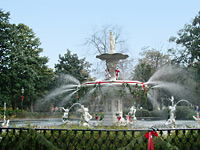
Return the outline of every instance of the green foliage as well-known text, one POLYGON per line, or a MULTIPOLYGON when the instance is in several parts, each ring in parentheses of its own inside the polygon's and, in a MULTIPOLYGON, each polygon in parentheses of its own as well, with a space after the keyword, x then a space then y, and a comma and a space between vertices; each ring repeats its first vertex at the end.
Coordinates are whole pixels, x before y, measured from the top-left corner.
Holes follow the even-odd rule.
POLYGON ((140 109, 136 111, 136 117, 150 117, 150 112, 148 110, 144 109, 140 109))
POLYGON ((177 106, 176 115, 176 119, 185 120, 193 119, 193 116, 196 116, 196 111, 192 110, 190 107, 182 106, 177 106))
MULTIPOLYGON (((134 138, 127 146, 123 148, 119 148, 118 150, 130 150, 134 148, 135 149, 147 149, 148 145, 148 141, 144 135, 149 131, 142 131, 144 132, 140 132, 138 136, 139 137, 134 138)), ((163 140, 163 139, 159 137, 155 137, 153 134, 153 138, 154 148, 156 149, 169 150, 167 149, 174 150, 178 150, 178 148, 177 147, 172 145, 168 142, 163 140)))
POLYGON ((155 71, 165 65, 170 63, 170 60, 169 55, 165 54, 164 54, 160 51, 153 49, 148 49, 148 47, 143 49, 142 53, 139 54, 143 57, 140 60, 139 58, 139 62, 135 67, 133 71, 133 79, 138 80, 145 82, 147 82, 151 76, 155 73, 155 71))
POLYGON ((167 119, 168 115, 168 109, 161 109, 163 110, 158 110, 150 111, 150 116, 153 117, 158 117, 163 119, 167 119))
MULTIPOLYGON (((48 112, 50 111, 46 112, 31 112, 23 110, 23 111, 19 109, 11 110, 13 109, 10 109, 6 110, 6 118, 9 119, 20 118, 27 119, 25 118, 29 119, 44 118, 50 118, 48 117, 55 118, 61 118, 63 114, 63 112, 48 112)), ((0 119, 4 119, 3 118, 4 111, 2 111, 4 110, 0 111, 0 119)))
POLYGON ((190 23, 184 25, 184 27, 178 31, 178 33, 177 37, 172 37, 168 40, 171 42, 173 42, 177 44, 176 48, 173 48, 169 49, 169 51, 172 55, 173 56, 172 63, 175 64, 180 65, 185 67, 185 69, 189 71, 194 77, 195 83, 193 84, 190 83, 189 86, 190 89, 193 89, 194 92, 199 93, 200 91, 199 84, 200 86, 200 51, 199 53, 200 45, 200 10, 198 13, 193 19, 190 23))
MULTIPOLYGON (((164 119, 168 119, 167 118, 169 114, 169 109, 167 108, 165 109, 159 110, 149 111, 146 109, 138 109, 136 112, 136 117, 156 117, 164 119)), ((176 119, 181 120, 193 120, 193 116, 196 116, 196 112, 192 109, 190 107, 182 106, 177 106, 177 109, 175 113, 176 119)))
MULTIPOLYGON (((28 131, 28 134, 25 132, 22 133, 24 137, 25 136, 22 140, 21 138, 20 140, 17 144, 13 145, 9 145, 9 149, 23 150, 24 149, 30 150, 41 149, 55 150, 59 150, 59 148, 55 147, 52 143, 52 142, 47 140, 42 134, 40 134, 34 130, 29 129, 31 130, 28 131), (31 146, 31 145, 35 145, 36 146, 31 146)), ((14 140, 13 138, 12 140, 14 140)))
POLYGON ((199 51, 200 47, 200 12, 198 12, 197 16, 194 18, 190 24, 185 24, 184 28, 178 31, 178 37, 171 37, 170 40, 171 42, 175 42, 176 44, 180 45, 185 49, 179 49, 177 50, 173 49, 169 51, 172 52, 175 56, 174 61, 178 63, 183 63, 189 65, 194 64, 200 61, 200 55, 199 51))
POLYGON ((148 108, 147 107, 147 94, 149 90, 150 89, 146 86, 142 87, 144 86, 140 84, 141 85, 136 84, 135 87, 133 87, 127 83, 123 83, 122 85, 122 89, 119 92, 121 93, 121 97, 123 97, 127 96, 127 91, 125 90, 129 90, 129 91, 131 94, 133 98, 138 99, 135 102, 136 105, 140 105, 140 107, 148 108))
POLYGON ((149 79, 153 74, 155 71, 152 67, 152 66, 146 63, 147 62, 142 62, 142 61, 137 65, 136 66, 134 70, 133 77, 134 75, 133 79, 145 82, 149 80, 149 79))
MULTIPOLYGON (((4 130, 7 132, 0 132, 1 137, 0 142, 1 149, 53 149, 109 149, 113 150, 117 149, 121 150, 138 149, 148 149, 148 139, 144 136, 148 131, 132 131, 121 128, 123 130, 95 130, 84 128, 83 130, 75 129, 59 130, 53 129, 55 130, 42 130, 26 129, 20 130, 22 129, 18 129, 12 130, 14 129, 4 130)), ((191 150, 189 149, 198 150, 200 145, 200 140, 199 129, 195 130, 178 130, 158 131, 158 135, 157 137, 153 135, 153 141, 155 149, 173 149, 175 150, 182 149, 191 150)))
POLYGON ((87 80, 89 76, 89 68, 91 64, 89 64, 86 60, 85 62, 85 58, 81 59, 78 58, 77 54, 71 54, 71 51, 69 50, 68 49, 65 55, 64 53, 64 56, 59 55, 59 63, 55 65, 56 71, 56 75, 65 74, 71 75, 72 76, 78 80, 78 81, 82 82, 87 80))
POLYGON ((6 13, 0 10, 0 29, 1 33, 0 42, 0 57, 1 55, 0 64, 0 105, 6 102, 8 106, 12 106, 14 108, 21 108, 21 90, 23 86, 25 90, 24 95, 24 106, 30 106, 35 101, 37 97, 41 96, 49 87, 49 83, 53 77, 53 70, 48 68, 46 64, 48 62, 48 58, 39 56, 42 51, 42 48, 40 48, 40 44, 39 38, 37 38, 32 30, 27 26, 23 24, 17 24, 19 25, 9 23, 9 13, 6 13))
MULTIPOLYGON (((86 60, 85 62, 85 58, 81 59, 79 59, 77 54, 72 54, 70 50, 67 50, 66 54, 64 54, 64 56, 59 55, 59 59, 57 64, 55 64, 55 72, 56 76, 53 81, 52 84, 53 87, 56 88, 64 86, 71 84, 72 85, 77 85, 84 81, 88 80, 90 79, 89 74, 89 68, 91 64, 89 64, 86 60)), ((79 95, 82 96, 83 96, 87 90, 87 88, 83 86, 82 88, 81 86, 79 93, 73 95, 69 100, 67 104, 64 104, 65 107, 72 105, 72 104, 77 102, 79 98, 78 99, 79 95)), ((65 98, 66 98, 69 93, 66 92, 52 99, 52 102, 55 106, 61 101, 65 98)))

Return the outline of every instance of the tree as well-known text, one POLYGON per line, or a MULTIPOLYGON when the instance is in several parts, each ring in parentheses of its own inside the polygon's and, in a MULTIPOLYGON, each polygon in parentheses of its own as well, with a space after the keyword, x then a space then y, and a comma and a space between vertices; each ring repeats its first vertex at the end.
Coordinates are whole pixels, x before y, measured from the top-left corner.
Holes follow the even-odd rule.
POLYGON ((27 26, 23 24, 19 24, 17 25, 9 23, 9 13, 5 13, 0 9, 0 16, 1 20, 0 25, 1 34, 0 47, 1 54, 0 65, 0 79, 1 77, 0 86, 0 92, 1 90, 0 96, 0 100, 2 103, 5 102, 12 105, 13 108, 21 107, 21 92, 22 86, 25 90, 24 95, 24 104, 27 106, 33 105, 33 102, 47 90, 49 86, 48 85, 51 80, 52 80, 53 76, 53 70, 48 68, 46 64, 48 61, 48 57, 41 57, 38 55, 42 52, 42 48, 39 47, 41 43, 32 30, 27 26))
POLYGON ((63 56, 59 55, 59 63, 55 65, 56 72, 56 75, 65 74, 66 74, 70 75, 74 77, 81 82, 86 81, 89 77, 89 67, 92 65, 89 62, 85 61, 85 58, 81 59, 78 58, 77 54, 71 54, 71 51, 69 50, 67 50, 67 53, 63 56))
POLYGON ((200 86, 200 10, 197 15, 195 17, 191 22, 190 24, 185 24, 183 29, 179 30, 178 33, 178 37, 172 37, 168 40, 171 42, 173 42, 175 43, 177 47, 169 49, 169 51, 172 55, 173 56, 172 63, 183 67, 186 70, 192 75, 195 82, 195 83, 191 81, 192 79, 190 78, 191 80, 186 82, 185 85, 192 90, 193 90, 193 92, 199 93, 200 91, 199 84, 200 86))
POLYGON ((170 64, 171 61, 168 54, 165 54, 158 50, 154 49, 155 48, 149 49, 148 47, 144 47, 142 52, 139 54, 144 57, 139 60, 142 61, 143 61, 152 66, 152 68, 156 70, 161 67, 167 64, 170 64))
POLYGON ((171 49, 169 50, 174 56, 174 60, 173 58, 174 63, 183 64, 187 66, 190 65, 194 66, 197 65, 196 67, 198 67, 200 66, 196 64, 199 64, 200 60, 200 10, 198 14, 196 17, 195 17, 191 23, 192 24, 185 24, 184 28, 178 31, 178 37, 172 37, 168 40, 171 42, 175 42, 176 44, 181 46, 181 48, 179 49, 171 49))
MULTIPOLYGON (((116 47, 116 51, 120 52, 121 53, 127 52, 128 50, 126 47, 126 41, 128 41, 124 39, 122 35, 123 35, 123 31, 122 27, 109 25, 106 25, 101 28, 95 28, 92 35, 91 35, 87 38, 86 39, 85 45, 89 45, 94 51, 95 49, 95 53, 92 54, 99 54, 108 53, 110 49, 109 39, 110 33, 111 30, 114 34, 116 47)), ((117 66, 120 71, 119 77, 122 78, 130 78, 130 75, 126 76, 125 75, 128 71, 129 73, 132 66, 133 59, 127 59, 129 60, 124 60, 119 62, 118 66, 117 66)), ((106 65, 104 61, 101 61, 99 64, 97 61, 96 67, 93 71, 97 78, 102 78, 102 75, 106 75, 105 74, 106 65)))
POLYGON ((139 54, 143 57, 140 59, 139 58, 139 63, 136 65, 134 70, 133 71, 133 78, 137 80, 140 80, 144 82, 147 82, 149 79, 154 73, 157 70, 163 66, 167 64, 170 64, 171 61, 170 60, 169 55, 163 53, 157 50, 153 49, 148 49, 148 47, 146 48, 144 48, 142 52, 139 54))
POLYGON ((126 48, 122 47, 124 45, 120 45, 124 43, 125 43, 126 40, 123 39, 121 35, 122 33, 122 28, 118 26, 116 26, 106 25, 99 29, 97 27, 93 32, 93 34, 89 36, 86 40, 85 44, 91 46, 100 54, 107 53, 109 52, 109 41, 110 31, 114 32, 115 40, 116 47, 117 45, 120 50, 120 52, 122 52, 126 51, 126 48))
POLYGON ((144 61, 140 61, 142 62, 139 62, 138 66, 137 64, 136 66, 133 73, 133 79, 138 80, 143 82, 147 82, 152 75, 154 71, 154 69, 150 66, 152 65, 150 65, 144 61))
POLYGON ((68 93, 68 92, 66 89, 68 89, 67 85, 76 84, 76 85, 80 84, 80 83, 91 79, 89 75, 89 68, 91 64, 84 59, 86 58, 80 59, 78 58, 77 54, 72 54, 70 50, 66 50, 68 51, 64 54, 64 56, 59 55, 59 59, 57 64, 55 64, 55 72, 56 76, 54 79, 53 85, 56 92, 56 89, 61 89, 64 87, 66 91, 67 92, 62 92, 56 95, 51 97, 51 101, 53 105, 58 106, 58 105, 67 106, 71 105, 78 100, 76 94, 72 95, 67 99, 69 100, 67 104, 65 103, 64 105, 65 98, 69 96, 72 93, 68 93))

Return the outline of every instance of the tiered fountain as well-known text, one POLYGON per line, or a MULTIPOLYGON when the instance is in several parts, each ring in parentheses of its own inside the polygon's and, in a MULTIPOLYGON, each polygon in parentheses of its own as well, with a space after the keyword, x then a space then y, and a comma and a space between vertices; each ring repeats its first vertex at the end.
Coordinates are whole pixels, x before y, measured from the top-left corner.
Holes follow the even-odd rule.
POLYGON ((116 87, 122 87, 122 84, 128 84, 131 86, 137 86, 135 85, 141 86, 145 91, 145 85, 143 82, 128 80, 117 80, 119 70, 117 70, 117 65, 119 61, 128 58, 128 55, 125 55, 121 53, 116 53, 115 50, 115 43, 114 36, 111 31, 110 34, 110 49, 109 53, 106 53, 101 55, 97 55, 96 58, 98 58, 101 60, 106 61, 107 73, 107 75, 108 79, 103 81, 87 82, 81 85, 82 86, 92 87, 92 86, 96 85, 100 85, 101 87, 107 89, 103 91, 104 96, 106 93, 106 97, 104 101, 104 115, 103 124, 106 126, 113 125, 118 121, 117 116, 117 115, 121 117, 123 116, 122 104, 122 100, 120 97, 120 95, 119 90, 115 90, 118 88, 116 87))

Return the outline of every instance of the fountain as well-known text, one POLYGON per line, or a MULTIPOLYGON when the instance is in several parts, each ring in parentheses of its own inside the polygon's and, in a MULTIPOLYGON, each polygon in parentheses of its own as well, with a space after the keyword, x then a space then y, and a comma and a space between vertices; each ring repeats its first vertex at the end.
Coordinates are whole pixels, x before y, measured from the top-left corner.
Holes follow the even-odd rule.
POLYGON ((103 61, 106 61, 106 65, 107 69, 106 70, 108 79, 103 81, 96 81, 83 83, 80 87, 85 87, 83 86, 90 87, 97 87, 104 88, 104 90, 103 95, 107 95, 103 102, 104 106, 104 114, 103 125, 108 126, 113 125, 117 122, 119 121, 119 116, 120 118, 120 122, 124 122, 122 106, 122 100, 120 97, 119 88, 126 84, 128 86, 135 86, 133 87, 140 86, 145 92, 145 85, 143 82, 128 80, 117 80, 119 70, 117 70, 117 65, 119 61, 128 58, 128 55, 125 55, 121 53, 116 53, 115 50, 115 43, 114 36, 111 31, 110 34, 110 49, 109 53, 98 55, 96 57, 103 61))
MULTIPOLYGON (((115 43, 114 36, 111 31, 110 34, 110 49, 109 53, 98 55, 95 57, 101 60, 106 62, 106 67, 107 79, 102 81, 93 81, 87 82, 80 84, 77 85, 77 89, 73 93, 79 92, 81 93, 81 89, 87 89, 84 93, 83 91, 82 93, 86 94, 89 90, 88 89, 91 89, 89 93, 91 93, 95 91, 96 90, 101 91, 99 92, 103 97, 104 95, 103 102, 103 107, 104 117, 102 121, 102 124, 106 126, 111 126, 117 124, 122 125, 135 124, 133 123, 137 121, 136 115, 135 117, 136 111, 135 105, 131 107, 129 112, 124 119, 123 114, 123 99, 122 99, 119 91, 123 87, 130 90, 132 88, 136 89, 143 90, 144 93, 146 93, 146 85, 153 85, 154 90, 158 88, 164 84, 163 82, 159 83, 159 82, 155 83, 151 81, 152 79, 145 83, 139 81, 127 80, 117 80, 118 76, 119 70, 117 70, 117 65, 120 60, 124 60, 128 58, 128 55, 125 55, 121 53, 116 53, 115 48, 115 43)), ((190 103, 186 100, 181 100, 174 104, 174 97, 172 96, 170 100, 172 104, 169 108, 170 112, 169 118, 164 124, 168 126, 175 127, 175 113, 177 104, 181 102, 185 102, 190 103)), ((82 113, 82 118, 84 123, 88 123, 91 118, 88 112, 88 108, 85 108, 83 105, 79 104, 82 108, 78 111, 82 113)), ((64 112, 63 118, 66 118, 67 114, 67 111, 66 114, 64 112)), ((75 104, 70 107, 72 107, 78 103, 75 103, 75 104)))

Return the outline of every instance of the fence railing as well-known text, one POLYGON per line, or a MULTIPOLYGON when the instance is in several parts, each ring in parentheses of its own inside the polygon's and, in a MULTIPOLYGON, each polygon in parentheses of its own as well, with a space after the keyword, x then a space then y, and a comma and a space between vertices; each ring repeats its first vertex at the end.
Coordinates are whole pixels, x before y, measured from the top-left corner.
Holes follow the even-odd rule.
MULTIPOLYGON (((34 129, 24 128, 0 128, 0 146, 2 150, 13 149, 32 149, 43 150, 50 149, 54 150, 58 149, 81 150, 83 149, 88 150, 106 149, 110 150, 121 149, 144 149, 148 149, 148 139, 144 135, 149 131, 145 130, 117 130, 109 129, 111 130, 101 129, 42 129, 38 128, 34 129)), ((153 137, 154 149, 162 149, 166 148, 171 149, 177 149, 196 150, 200 149, 200 129, 192 128, 187 129, 161 129, 157 131, 158 135, 157 137, 153 137)))

